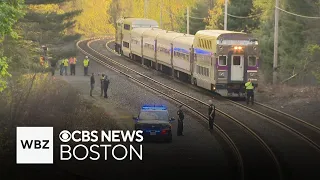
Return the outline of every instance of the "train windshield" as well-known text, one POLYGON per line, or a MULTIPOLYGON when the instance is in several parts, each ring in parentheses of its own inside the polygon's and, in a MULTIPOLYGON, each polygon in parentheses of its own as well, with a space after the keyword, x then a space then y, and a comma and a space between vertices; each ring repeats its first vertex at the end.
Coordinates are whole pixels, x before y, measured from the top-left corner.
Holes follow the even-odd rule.
POLYGON ((256 66, 257 62, 257 58, 254 56, 249 56, 248 59, 248 66, 249 66, 253 67, 256 66))

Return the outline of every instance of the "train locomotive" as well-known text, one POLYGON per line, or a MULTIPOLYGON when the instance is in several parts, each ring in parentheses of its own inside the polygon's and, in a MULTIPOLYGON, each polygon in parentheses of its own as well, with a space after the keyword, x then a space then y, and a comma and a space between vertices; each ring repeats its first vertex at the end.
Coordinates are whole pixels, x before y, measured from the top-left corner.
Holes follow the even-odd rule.
POLYGON ((122 55, 139 62, 143 65, 148 66, 182 80, 187 81, 194 85, 217 93, 225 97, 245 97, 245 82, 250 78, 256 88, 258 85, 259 53, 258 41, 248 34, 241 32, 218 30, 200 30, 195 35, 191 35, 160 29, 157 22, 151 19, 139 18, 122 18, 117 23, 117 28, 115 48, 116 52, 122 55))

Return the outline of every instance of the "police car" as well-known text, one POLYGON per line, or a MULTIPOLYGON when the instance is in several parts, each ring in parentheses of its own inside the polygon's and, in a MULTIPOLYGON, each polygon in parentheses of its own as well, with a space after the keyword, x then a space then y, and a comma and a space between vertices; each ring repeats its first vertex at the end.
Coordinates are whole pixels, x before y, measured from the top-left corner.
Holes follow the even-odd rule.
POLYGON ((140 111, 139 116, 133 118, 135 121, 135 130, 142 130, 143 132, 143 136, 145 140, 151 139, 158 140, 164 140, 168 142, 172 142, 172 129, 171 131, 172 126, 171 123, 176 119, 172 118, 169 118, 169 114, 166 106, 162 105, 158 106, 154 105, 146 105, 142 106, 140 111))

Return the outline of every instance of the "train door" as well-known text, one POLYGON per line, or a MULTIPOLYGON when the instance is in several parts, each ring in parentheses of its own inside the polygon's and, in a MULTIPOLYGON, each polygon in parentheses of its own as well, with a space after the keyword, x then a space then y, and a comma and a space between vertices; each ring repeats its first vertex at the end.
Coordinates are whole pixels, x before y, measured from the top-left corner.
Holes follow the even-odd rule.
POLYGON ((231 68, 231 81, 243 81, 244 79, 244 56, 242 55, 232 55, 231 68))

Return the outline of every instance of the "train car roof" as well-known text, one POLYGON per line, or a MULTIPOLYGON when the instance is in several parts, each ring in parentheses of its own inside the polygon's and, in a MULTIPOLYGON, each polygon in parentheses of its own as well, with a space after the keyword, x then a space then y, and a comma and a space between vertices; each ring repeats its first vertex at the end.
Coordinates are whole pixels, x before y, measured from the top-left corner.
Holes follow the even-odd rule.
POLYGON ((178 43, 188 45, 191 47, 193 44, 195 36, 193 35, 188 35, 184 34, 183 36, 176 37, 173 41, 173 43, 178 43))
POLYGON ((150 28, 134 28, 130 31, 135 34, 139 34, 142 35, 145 31, 153 29, 149 27, 150 28))
POLYGON ((167 31, 162 29, 156 28, 152 28, 146 31, 144 31, 143 36, 148 36, 157 37, 160 33, 164 33, 167 31))
POLYGON ((195 36, 197 38, 203 38, 209 40, 221 40, 219 41, 228 40, 234 40, 239 41, 237 40, 246 41, 250 41, 253 39, 252 35, 242 32, 231 31, 217 30, 201 30, 197 32, 195 36))
POLYGON ((245 34, 247 33, 233 31, 217 30, 201 30, 197 32, 196 35, 196 36, 198 35, 213 36, 217 38, 221 35, 226 34, 245 34))
POLYGON ((157 21, 151 19, 141 18, 126 18, 123 20, 123 24, 124 23, 132 25, 132 27, 159 27, 158 23, 157 22, 157 21))
POLYGON ((176 38, 185 35, 182 33, 180 33, 172 31, 167 31, 158 35, 157 39, 159 39, 170 42, 170 43, 173 42, 174 39, 176 38))

